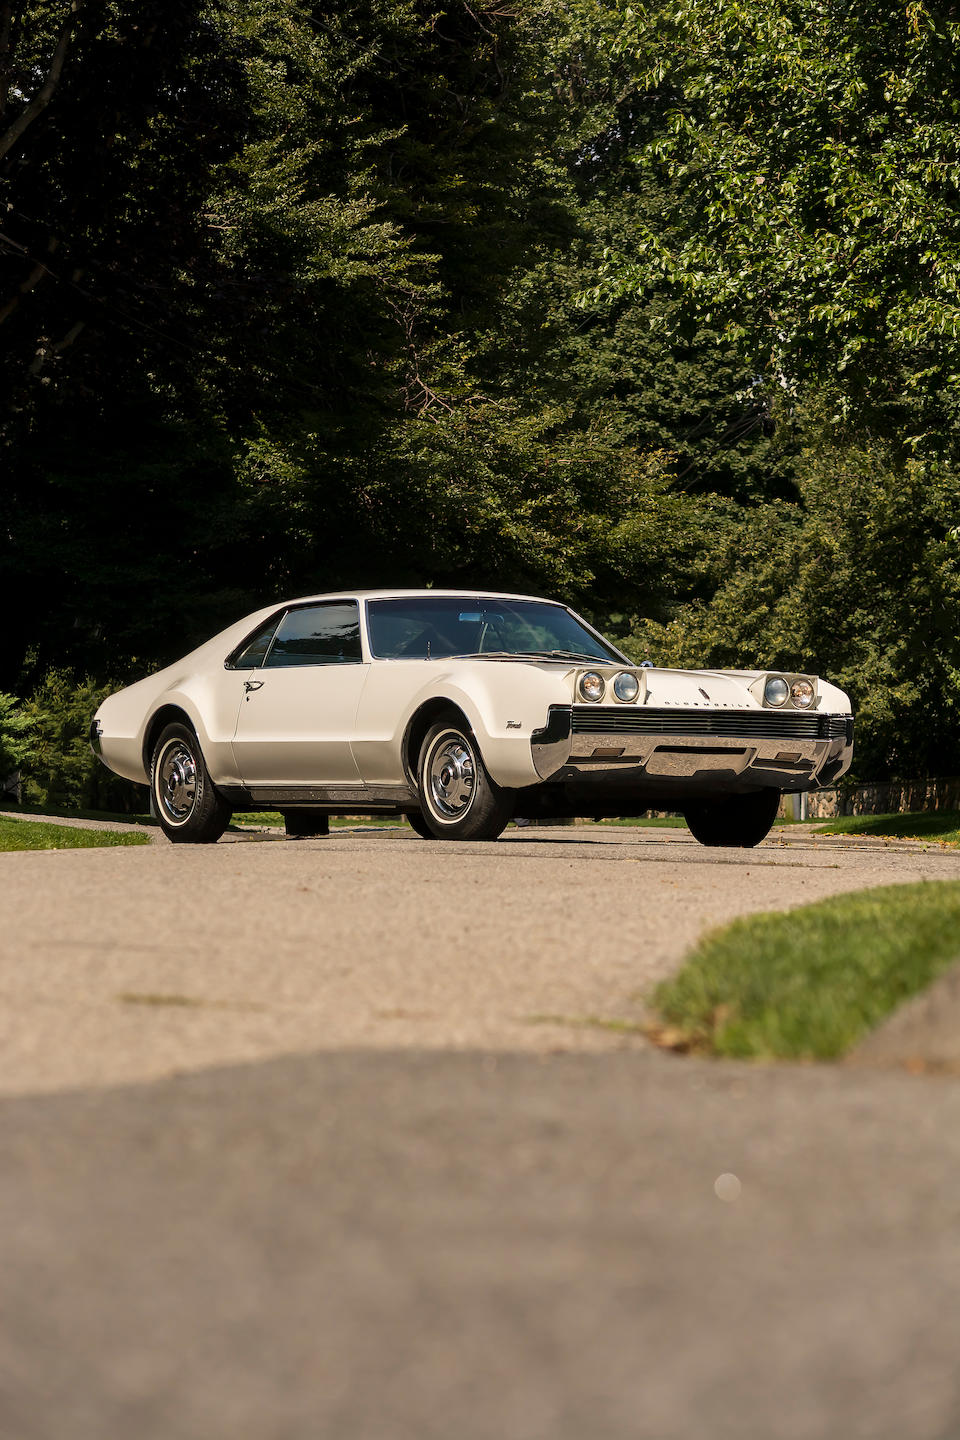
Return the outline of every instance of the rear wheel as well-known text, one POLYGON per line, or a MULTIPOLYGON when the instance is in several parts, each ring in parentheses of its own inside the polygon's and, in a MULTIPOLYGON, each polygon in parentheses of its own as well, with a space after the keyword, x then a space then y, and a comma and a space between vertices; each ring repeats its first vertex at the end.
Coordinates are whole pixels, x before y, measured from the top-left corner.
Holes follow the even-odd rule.
POLYGON ((172 843, 216 843, 229 823, 232 812, 216 791, 211 780, 195 733, 186 724, 174 723, 165 728, 154 745, 151 768, 151 795, 160 826, 172 843))
POLYGON ((463 724, 455 723, 438 723, 428 733, 421 748, 418 775, 422 822, 434 838, 465 840, 484 840, 497 838, 506 825, 512 810, 512 797, 493 782, 486 771, 476 740, 463 724))
POLYGON ((780 799, 779 790, 766 790, 745 795, 732 795, 713 801, 696 802, 683 809, 684 819, 696 839, 705 846, 751 848, 760 843, 768 833, 776 816, 780 799))

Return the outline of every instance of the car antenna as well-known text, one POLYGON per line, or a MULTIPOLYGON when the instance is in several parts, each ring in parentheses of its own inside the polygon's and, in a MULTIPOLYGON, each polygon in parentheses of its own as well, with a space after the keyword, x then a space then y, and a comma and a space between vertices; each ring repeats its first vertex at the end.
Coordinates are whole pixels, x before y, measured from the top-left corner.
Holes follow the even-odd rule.
POLYGON ((428 638, 426 649, 426 657, 429 661, 432 657, 431 652, 431 643, 428 638))

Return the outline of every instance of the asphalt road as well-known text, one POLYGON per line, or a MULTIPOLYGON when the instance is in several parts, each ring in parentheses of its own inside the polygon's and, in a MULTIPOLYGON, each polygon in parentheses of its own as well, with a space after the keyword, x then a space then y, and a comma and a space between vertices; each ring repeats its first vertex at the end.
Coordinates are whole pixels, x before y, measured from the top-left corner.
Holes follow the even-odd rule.
POLYGON ((684 831, 585 827, 535 831, 511 828, 497 844, 424 842, 406 830, 337 833, 321 841, 246 839, 209 847, 173 846, 11 854, 3 857, 2 1010, 0 1017, 0 1095, 144 1080, 213 1065, 342 1047, 603 1051, 646 1043, 620 1027, 636 1024, 653 984, 675 968, 702 929, 746 912, 782 908, 869 885, 960 877, 960 854, 919 846, 825 842, 783 830, 790 840, 750 851, 704 850, 684 831))
POLYGON ((823 844, 801 836, 751 852, 704 852, 679 831, 512 832, 497 846, 432 846, 399 832, 316 840, 5 856, 0 1127, 0 1435, 17 1440, 555 1440, 955 1440, 960 1430, 960 1083, 955 1079, 820 1066, 760 1068, 684 1060, 650 1051, 639 1036, 585 1022, 638 1016, 644 994, 707 923, 868 885, 960 877, 958 856, 917 846, 823 844))

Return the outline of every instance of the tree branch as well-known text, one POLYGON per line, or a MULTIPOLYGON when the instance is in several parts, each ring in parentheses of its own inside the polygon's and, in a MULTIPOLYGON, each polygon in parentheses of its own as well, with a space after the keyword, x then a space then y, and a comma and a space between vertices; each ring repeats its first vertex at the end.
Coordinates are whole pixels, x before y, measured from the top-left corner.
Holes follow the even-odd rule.
MULTIPOLYGON (((38 260, 27 277, 20 285, 17 293, 4 305, 0 307, 0 325, 4 322, 17 308, 25 296, 46 276, 57 278, 44 262, 38 260)), ((53 254, 58 247, 59 241, 52 237, 47 246, 47 254, 53 254)), ((24 248, 17 245, 18 250, 24 248)))
POLYGON ((78 321, 69 329, 60 341, 52 344, 47 341, 41 341, 37 349, 33 360, 28 368, 28 373, 32 376, 39 375, 47 361, 50 357, 61 353, 74 343, 85 327, 86 321, 78 321))
POLYGON ((9 92, 10 76, 10 61, 13 18, 13 0, 4 0, 0 7, 0 117, 5 114, 9 92))
POLYGON ((0 160, 10 151, 26 130, 49 104, 59 83, 76 20, 85 0, 71 0, 69 17, 60 35, 53 53, 49 70, 42 86, 0 139, 0 160))

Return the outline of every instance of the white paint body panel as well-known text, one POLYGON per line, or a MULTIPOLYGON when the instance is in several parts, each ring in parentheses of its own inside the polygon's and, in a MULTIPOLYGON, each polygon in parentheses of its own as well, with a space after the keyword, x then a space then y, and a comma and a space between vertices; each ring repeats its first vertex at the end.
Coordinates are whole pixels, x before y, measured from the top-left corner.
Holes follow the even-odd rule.
POLYGON ((240 705, 233 745, 234 757, 242 782, 247 785, 277 785, 362 783, 351 742, 358 707, 371 667, 365 664, 334 664, 326 666, 285 668, 244 672, 246 678, 262 687, 247 693, 240 705))
POLYGON ((571 704, 572 688, 568 677, 577 670, 566 663, 501 660, 399 660, 374 661, 356 718, 354 752, 362 779, 368 783, 402 783, 405 777, 402 743, 411 719, 430 700, 448 700, 464 712, 479 743, 486 767, 498 784, 512 788, 536 783, 539 779, 531 757, 530 738, 534 730, 544 725, 550 704, 571 704))

